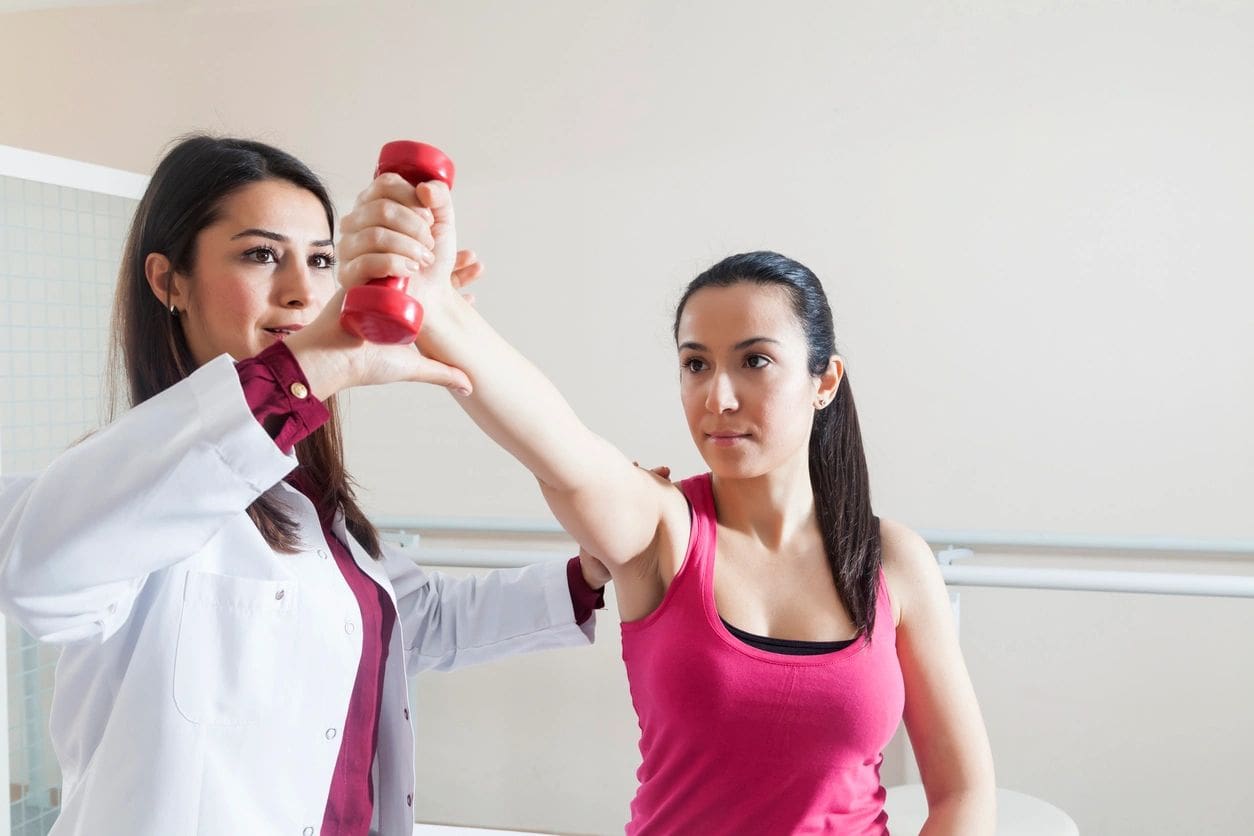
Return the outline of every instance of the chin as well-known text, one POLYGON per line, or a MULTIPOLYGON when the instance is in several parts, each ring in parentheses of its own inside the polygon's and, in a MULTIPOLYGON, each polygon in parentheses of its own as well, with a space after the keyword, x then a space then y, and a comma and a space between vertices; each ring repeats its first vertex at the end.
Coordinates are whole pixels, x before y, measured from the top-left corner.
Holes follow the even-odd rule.
POLYGON ((770 472, 771 468, 759 459, 755 457, 717 455, 703 455, 704 460, 712 473, 720 479, 729 480, 741 480, 757 478, 770 472))

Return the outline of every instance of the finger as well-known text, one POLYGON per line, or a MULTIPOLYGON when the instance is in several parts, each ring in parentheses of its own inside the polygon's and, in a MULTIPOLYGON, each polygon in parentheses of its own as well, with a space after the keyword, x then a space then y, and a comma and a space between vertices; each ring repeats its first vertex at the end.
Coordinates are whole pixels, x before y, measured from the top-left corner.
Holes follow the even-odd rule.
POLYGON ((379 226, 372 226, 343 236, 340 243, 340 257, 351 260, 369 253, 398 255, 421 264, 432 264, 435 259, 432 249, 409 235, 379 226))
POLYGON ((420 208, 421 204, 415 193, 413 185, 398 174, 391 172, 387 172, 376 177, 367 188, 358 195, 355 203, 359 206, 380 199, 389 199, 415 209, 420 208))
POLYGON ((412 277, 419 274, 422 268, 418 263, 399 255, 386 253, 370 253, 355 258, 341 266, 336 277, 343 287, 350 288, 372 280, 389 276, 401 276, 412 277))
POLYGON ((469 395, 472 390, 472 385, 467 375, 461 370, 445 364, 415 352, 411 372, 410 381, 428 383, 445 387, 455 394, 464 397, 469 395))
POLYGON ((460 288, 470 284, 482 275, 484 268, 480 262, 475 262, 459 269, 455 269, 452 276, 454 286, 460 288))
POLYGON ((358 205, 347 215, 343 218, 340 225, 343 232, 349 232, 373 225, 385 226, 412 234, 418 234, 421 228, 428 228, 434 221, 434 214, 428 209, 421 206, 411 206, 389 198, 378 198, 358 205))
POLYGON ((380 199, 359 206, 342 220, 341 227, 342 238, 375 227, 389 229, 419 240, 428 250, 434 246, 434 240, 430 230, 433 214, 425 208, 414 209, 392 200, 380 199))
POLYGON ((448 186, 441 181, 430 181, 417 185, 415 192, 421 205, 432 211, 434 218, 431 230, 436 243, 435 250, 437 259, 448 265, 450 272, 456 251, 455 218, 453 204, 448 186))

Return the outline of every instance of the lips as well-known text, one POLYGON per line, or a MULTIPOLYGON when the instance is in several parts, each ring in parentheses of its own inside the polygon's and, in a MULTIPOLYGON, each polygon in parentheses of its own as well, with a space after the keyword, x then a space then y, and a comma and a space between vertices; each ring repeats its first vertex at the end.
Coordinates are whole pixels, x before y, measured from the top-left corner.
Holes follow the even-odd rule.
POLYGON ((265 331, 282 336, 286 336, 300 330, 304 327, 302 324, 286 324, 278 326, 264 328, 265 331))

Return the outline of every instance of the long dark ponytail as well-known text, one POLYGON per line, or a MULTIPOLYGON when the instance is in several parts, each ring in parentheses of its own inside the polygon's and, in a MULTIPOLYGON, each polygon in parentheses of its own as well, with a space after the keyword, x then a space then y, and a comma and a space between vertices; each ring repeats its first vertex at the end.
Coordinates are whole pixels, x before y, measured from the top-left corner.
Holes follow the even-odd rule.
MULTIPOLYGON (((145 276, 145 259, 150 252, 164 253, 176 271, 192 275, 196 259, 196 240, 199 232, 216 220, 222 201, 242 187, 264 180, 283 180, 311 192, 322 204, 332 236, 334 231, 334 209, 324 185, 310 169, 288 153, 256 141, 195 135, 181 139, 160 162, 136 210, 126 242, 114 301, 110 379, 116 388, 119 378, 126 382, 128 406, 136 406, 190 375, 196 367, 179 319, 153 295, 145 276)), ((321 507, 341 508, 349 531, 372 556, 381 556, 377 532, 356 502, 353 483, 344 466, 341 421, 334 397, 325 402, 331 416, 329 421, 295 446, 306 480, 320 492, 321 507)), ((275 499, 263 494, 246 511, 272 549, 290 553, 300 550, 298 525, 275 499)), ((117 413, 121 397, 114 389, 110 412, 117 413)))
MULTIPOLYGON (((831 404, 815 411, 809 450, 809 468, 819 527, 839 596, 861 636, 870 637, 874 630, 878 579, 881 565, 879 521, 872 511, 869 480, 860 428, 848 373, 844 375, 831 404)), ((729 256, 700 274, 687 287, 676 309, 673 335, 678 339, 679 318, 693 293, 708 287, 727 287, 743 282, 786 289, 807 341, 809 372, 816 376, 823 374, 836 350, 833 319, 827 297, 817 276, 805 266, 776 252, 760 251, 729 256)))

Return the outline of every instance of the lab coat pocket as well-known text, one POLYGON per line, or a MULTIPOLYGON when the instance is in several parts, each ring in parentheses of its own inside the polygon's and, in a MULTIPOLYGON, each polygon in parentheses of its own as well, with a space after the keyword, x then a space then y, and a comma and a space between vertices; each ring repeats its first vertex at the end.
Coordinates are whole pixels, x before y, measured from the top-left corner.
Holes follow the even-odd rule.
POLYGON ((273 718, 291 699, 296 683, 292 675, 296 646, 296 616, 300 589, 295 581, 254 579, 194 571, 187 572, 174 667, 174 700, 179 713, 192 723, 207 725, 247 725, 273 718))

